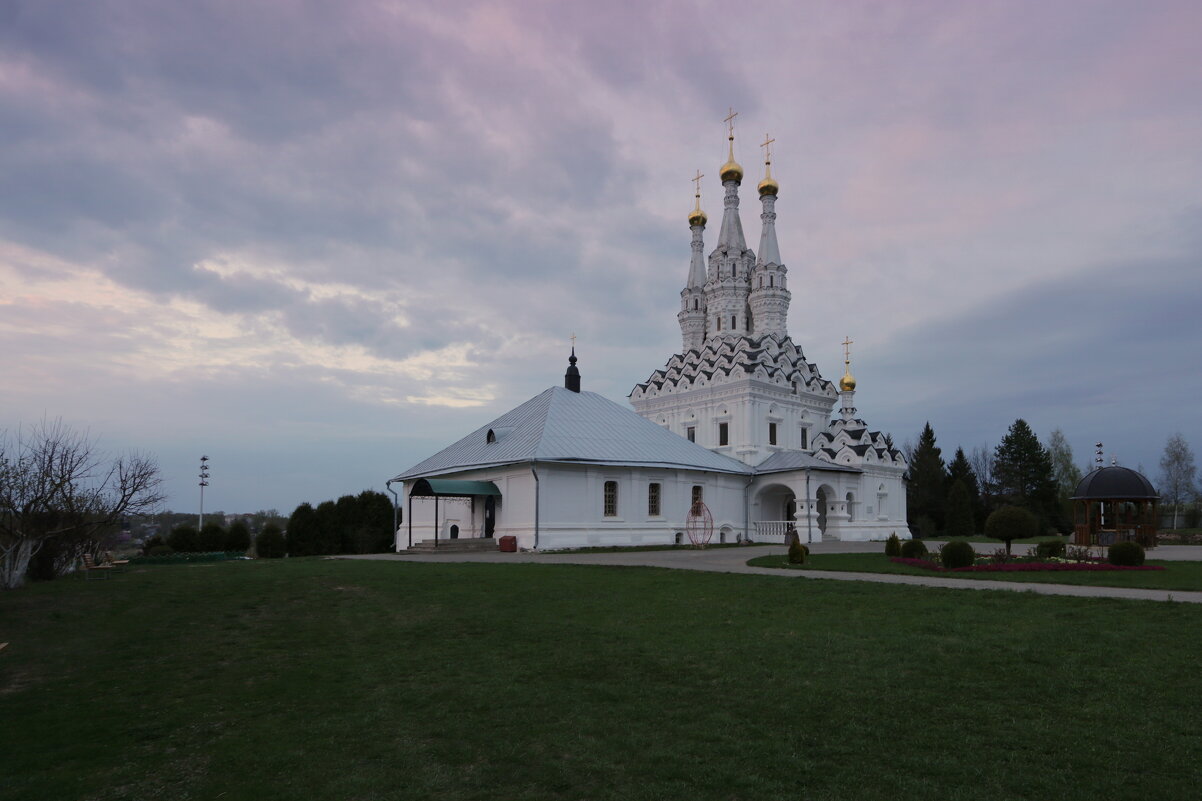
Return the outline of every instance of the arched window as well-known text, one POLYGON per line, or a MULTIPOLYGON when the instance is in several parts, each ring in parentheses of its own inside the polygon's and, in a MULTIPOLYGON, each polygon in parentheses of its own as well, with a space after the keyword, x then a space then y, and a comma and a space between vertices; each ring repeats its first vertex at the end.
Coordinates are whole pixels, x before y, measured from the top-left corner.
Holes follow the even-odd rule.
POLYGON ((722 328, 722 320, 720 316, 716 318, 717 322, 717 331, 721 332, 722 328))
POLYGON ((604 505, 603 512, 605 517, 616 517, 618 506, 618 483, 615 481, 606 481, 604 484, 604 505))
POLYGON ((693 303, 693 308, 694 310, 698 310, 699 306, 699 300, 695 297, 693 303))
POLYGON ((849 521, 854 520, 854 494, 849 491, 846 495, 846 499, 848 518, 849 521))
POLYGON ((691 493, 691 506, 694 507, 698 504, 703 502, 703 485, 693 485, 691 493))
POLYGON ((758 286, 759 288, 763 288, 763 276, 761 275, 758 280, 758 286))
POLYGON ((732 330, 737 328, 737 317, 736 315, 732 315, 731 324, 731 328, 732 330))
POLYGON ((774 275, 770 274, 769 279, 769 286, 770 288, 774 287, 774 275))

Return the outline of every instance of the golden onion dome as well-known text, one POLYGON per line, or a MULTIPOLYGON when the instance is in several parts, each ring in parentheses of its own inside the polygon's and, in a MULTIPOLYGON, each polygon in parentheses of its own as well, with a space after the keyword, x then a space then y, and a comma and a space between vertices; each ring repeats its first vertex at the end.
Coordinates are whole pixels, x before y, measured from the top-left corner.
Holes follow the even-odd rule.
POLYGON ((688 219, 690 226, 705 226, 708 219, 706 213, 698 208, 696 208, 689 213, 688 219))
POLYGON ((844 392, 854 391, 856 388, 856 380, 850 373, 850 371, 846 371, 844 375, 839 382, 840 390, 844 392))
POLYGON ((758 185, 758 191, 761 196, 766 195, 771 195, 776 196, 779 191, 779 184, 769 175, 762 180, 758 185))
POLYGON ((720 177, 722 182, 731 181, 741 182, 744 175, 743 168, 732 158, 720 168, 720 177))

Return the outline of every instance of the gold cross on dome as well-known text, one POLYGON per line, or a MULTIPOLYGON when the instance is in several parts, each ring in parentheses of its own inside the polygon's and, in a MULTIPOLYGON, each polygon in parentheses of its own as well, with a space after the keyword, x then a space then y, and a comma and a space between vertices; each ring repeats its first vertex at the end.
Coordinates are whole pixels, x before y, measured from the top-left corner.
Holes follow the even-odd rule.
POLYGON ((772 154, 771 151, 771 146, 776 140, 772 138, 766 133, 764 142, 760 146, 765 149, 765 163, 770 163, 772 154))
POLYGON ((573 332, 570 337, 570 339, 572 343, 572 347, 574 348, 575 340, 576 342, 577 337, 573 332))
POLYGON ((849 364, 850 358, 850 345, 855 343, 848 337, 845 337, 845 340, 841 343, 844 347, 845 353, 845 364, 849 364))
POLYGON ((695 177, 691 179, 695 184, 695 192, 698 198, 699 197, 700 191, 700 182, 704 175, 697 169, 695 177))
POLYGON ((732 107, 730 107, 728 116, 724 120, 728 125, 729 135, 733 138, 733 119, 738 116, 738 112, 734 112, 732 107))

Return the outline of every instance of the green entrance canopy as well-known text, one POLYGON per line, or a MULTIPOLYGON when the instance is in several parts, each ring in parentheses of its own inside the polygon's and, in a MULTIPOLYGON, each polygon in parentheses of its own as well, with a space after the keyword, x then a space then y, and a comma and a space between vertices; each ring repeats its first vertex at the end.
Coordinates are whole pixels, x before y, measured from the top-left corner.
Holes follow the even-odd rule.
POLYGON ((420 479, 413 484, 408 496, 460 497, 481 496, 501 496, 500 492, 494 483, 486 481, 454 480, 439 479, 420 479))

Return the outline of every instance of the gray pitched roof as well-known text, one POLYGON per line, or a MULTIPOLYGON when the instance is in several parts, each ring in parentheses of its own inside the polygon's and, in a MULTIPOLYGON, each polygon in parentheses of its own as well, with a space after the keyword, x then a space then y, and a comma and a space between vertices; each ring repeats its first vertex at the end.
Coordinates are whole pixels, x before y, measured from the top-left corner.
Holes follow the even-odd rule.
POLYGON ((687 440, 596 393, 575 392, 556 386, 548 389, 397 476, 393 480, 445 474, 474 468, 533 461, 549 461, 650 466, 731 473, 750 474, 753 470, 742 462, 717 453, 687 440), (497 434, 496 440, 489 443, 489 430, 497 434))
POLYGON ((860 473, 860 469, 837 465, 832 462, 820 459, 807 452, 798 450, 782 450, 773 454, 754 468, 757 474, 789 471, 801 469, 808 469, 860 473))

